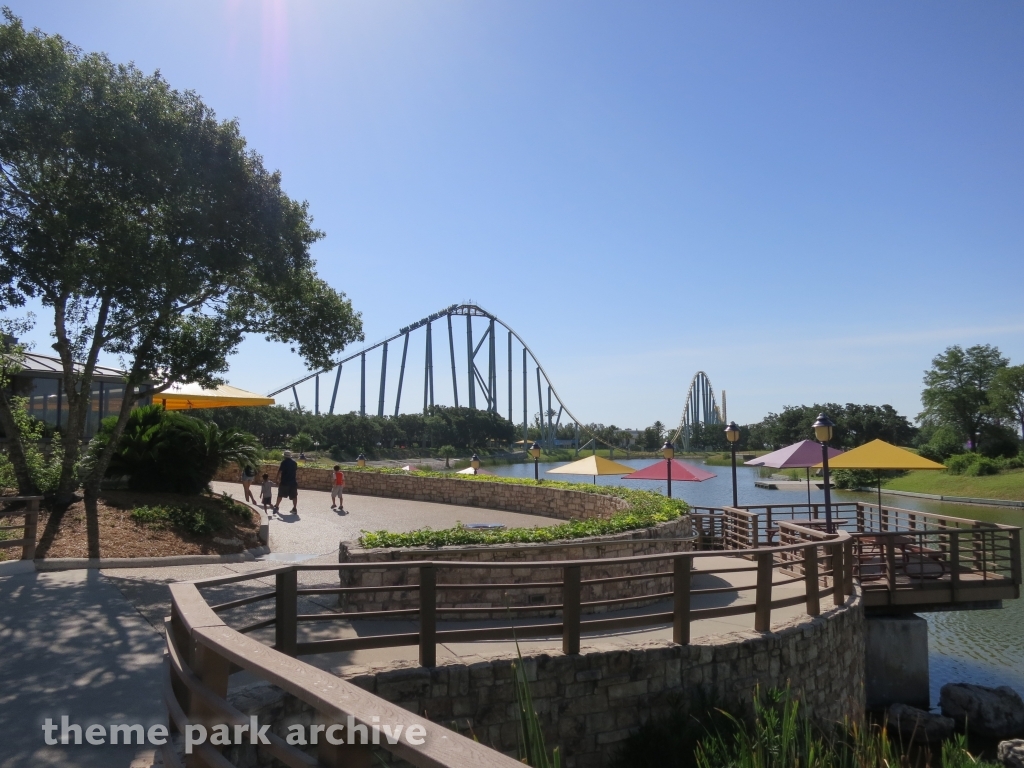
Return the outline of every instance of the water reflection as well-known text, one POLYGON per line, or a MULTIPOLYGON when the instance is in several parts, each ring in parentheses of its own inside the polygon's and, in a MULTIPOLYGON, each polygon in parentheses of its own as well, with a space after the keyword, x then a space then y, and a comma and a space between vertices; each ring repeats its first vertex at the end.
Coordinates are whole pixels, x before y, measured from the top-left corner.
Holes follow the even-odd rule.
MULTIPOLYGON (((937 704, 939 688, 945 683, 963 681, 992 686, 1009 685, 1024 696, 1024 600, 1006 601, 1002 610, 962 611, 920 614, 929 622, 929 660, 933 704, 937 704)), ((1024 510, 961 505, 902 496, 884 495, 884 504, 931 513, 1020 526, 1024 520, 1024 510)), ((673 496, 684 500, 694 506, 721 506, 731 502, 731 467, 709 467, 717 476, 701 483, 673 482, 673 496)), ((758 478, 757 469, 748 467, 737 467, 740 504, 779 504, 806 503, 807 496, 805 488, 793 491, 756 488, 754 483, 758 478)), ((624 481, 618 476, 597 477, 597 485, 613 485, 664 492, 666 483, 661 481, 624 481)), ((533 463, 487 467, 494 475, 533 478, 533 463)), ((833 492, 833 501, 874 501, 873 493, 833 492)), ((547 478, 563 481, 593 483, 592 476, 555 475, 547 478)), ((623 460, 616 458, 618 462, 640 469, 653 463, 653 459, 623 460)), ((812 487, 811 498, 813 502, 824 502, 824 492, 812 487)), ((540 463, 541 478, 547 470, 566 463, 540 463)))

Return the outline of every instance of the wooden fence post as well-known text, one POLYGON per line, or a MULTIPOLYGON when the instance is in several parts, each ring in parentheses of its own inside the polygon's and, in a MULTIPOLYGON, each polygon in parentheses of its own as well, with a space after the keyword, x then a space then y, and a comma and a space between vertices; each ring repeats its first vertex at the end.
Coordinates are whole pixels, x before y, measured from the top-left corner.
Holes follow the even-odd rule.
POLYGON ((419 598, 420 602, 419 621, 419 662, 422 667, 436 667, 436 567, 432 564, 420 566, 419 598))
POLYGON ((297 634, 297 573, 294 569, 276 573, 275 637, 275 646, 278 651, 292 657, 296 656, 297 634))
POLYGON ((757 577, 755 593, 755 631, 767 632, 770 628, 773 567, 773 555, 770 551, 756 554, 757 568, 757 577))
MULTIPOLYGON (((336 725, 346 725, 342 723, 331 723, 323 714, 317 713, 317 723, 325 725, 325 730, 317 734, 317 757, 320 763, 327 768, 370 768, 373 764, 373 754, 369 745, 343 743, 339 744, 331 744, 327 738, 327 731, 336 725)), ((335 739, 341 738, 348 742, 348 732, 346 726, 340 735, 336 729, 330 732, 335 739)))
POLYGON ((896 574, 895 551, 895 540, 891 537, 886 537, 883 542, 886 565, 887 588, 890 593, 890 603, 892 596, 896 589, 896 574))
POLYGON ((845 604, 846 592, 844 574, 845 576, 844 555, 844 547, 842 543, 837 543, 831 546, 832 552, 833 590, 833 603, 837 608, 845 604))
POLYGON ((693 559, 692 555, 674 557, 673 592, 674 601, 673 618, 673 642, 680 645, 687 645, 690 641, 690 602, 691 574, 693 559))
POLYGON ((33 560, 35 556, 39 505, 39 499, 33 499, 29 502, 29 506, 25 516, 25 523, 23 532, 24 536, 24 540, 22 556, 22 560, 33 560))
MULTIPOLYGON (((203 684, 208 689, 219 699, 226 700, 231 666, 229 661, 199 642, 193 642, 193 655, 192 670, 203 684)), ((215 710, 205 704, 200 696, 192 696, 189 703, 188 722, 195 724, 203 724, 208 729, 223 722, 223 713, 215 710)), ((198 753, 186 756, 185 768, 213 768, 215 766, 198 753)), ((213 747, 219 752, 222 748, 213 747)))
POLYGON ((960 551, 958 530, 953 530, 949 532, 949 549, 951 592, 951 599, 955 604, 958 600, 958 596, 960 584, 960 551))
POLYGON ((568 565, 563 568, 563 602, 562 609, 563 631, 563 653, 567 655, 580 654, 581 580, 580 565, 568 565))
POLYGON ((819 586, 817 544, 804 549, 805 562, 804 567, 806 602, 806 611, 809 616, 820 616, 819 586))
POLYGON ((1020 529, 1010 531, 1011 576, 1014 584, 1019 586, 1021 584, 1022 576, 1021 549, 1020 544, 1020 529))
POLYGON ((854 593, 854 540, 851 536, 843 545, 844 579, 845 593, 848 597, 854 593))

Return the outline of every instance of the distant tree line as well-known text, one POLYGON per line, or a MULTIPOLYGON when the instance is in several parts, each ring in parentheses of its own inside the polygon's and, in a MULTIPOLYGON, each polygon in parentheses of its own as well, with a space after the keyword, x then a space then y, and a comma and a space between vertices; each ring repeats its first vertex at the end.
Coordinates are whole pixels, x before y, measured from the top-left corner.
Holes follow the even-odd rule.
POLYGON ((418 413, 382 417, 352 413, 328 415, 276 406, 214 409, 196 411, 192 414, 198 418, 253 434, 265 448, 292 448, 296 450, 311 450, 317 442, 321 449, 341 457, 373 451, 377 448, 415 448, 426 449, 449 445, 459 450, 482 448, 492 445, 506 446, 516 438, 516 427, 502 416, 487 411, 437 405, 429 408, 427 414, 418 413))

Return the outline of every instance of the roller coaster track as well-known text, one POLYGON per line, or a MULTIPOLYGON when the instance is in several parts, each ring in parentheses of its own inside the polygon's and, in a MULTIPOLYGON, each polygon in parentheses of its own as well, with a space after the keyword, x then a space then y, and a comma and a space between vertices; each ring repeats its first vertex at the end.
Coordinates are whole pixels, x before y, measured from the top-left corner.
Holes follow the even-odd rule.
POLYGON ((683 411, 677 429, 672 438, 672 442, 678 446, 682 437, 681 447, 685 452, 691 449, 692 426, 698 423, 708 425, 725 424, 725 391, 722 392, 722 409, 720 410, 709 378, 705 372, 699 370, 691 381, 683 411))
MULTIPOLYGON (((434 404, 433 323, 443 320, 447 324, 454 404, 459 406, 459 387, 452 317, 466 317, 466 382, 469 408, 477 408, 477 390, 479 386, 487 410, 498 414, 498 378, 496 348, 496 326, 506 329, 508 337, 508 418, 513 424, 513 338, 522 346, 522 422, 526 441, 528 424, 528 361, 532 360, 535 367, 538 407, 541 416, 543 437, 541 441, 548 448, 552 447, 563 413, 576 425, 577 441, 580 430, 608 448, 621 448, 602 439, 577 418, 565 404, 537 356, 521 336, 508 324, 475 303, 451 305, 400 329, 394 334, 366 346, 336 362, 332 367, 310 373, 268 393, 271 398, 291 390, 296 407, 302 408, 297 387, 311 381, 315 383, 314 412, 320 414, 320 376, 336 371, 328 413, 334 413, 342 370, 346 363, 359 359, 360 375, 360 415, 366 415, 366 355, 381 349, 381 367, 377 414, 384 417, 389 344, 402 339, 402 354, 393 413, 396 417, 400 411, 410 334, 425 327, 423 412, 434 404), (486 377, 477 365, 476 359, 486 341, 488 344, 486 377), (474 346, 473 318, 484 319, 486 328, 474 346), (547 407, 544 408, 542 378, 547 390, 547 407)), ((676 443, 682 434, 684 450, 689 448, 689 426, 704 416, 705 423, 720 423, 722 419, 705 373, 699 371, 691 384, 680 425, 672 439, 676 443)))

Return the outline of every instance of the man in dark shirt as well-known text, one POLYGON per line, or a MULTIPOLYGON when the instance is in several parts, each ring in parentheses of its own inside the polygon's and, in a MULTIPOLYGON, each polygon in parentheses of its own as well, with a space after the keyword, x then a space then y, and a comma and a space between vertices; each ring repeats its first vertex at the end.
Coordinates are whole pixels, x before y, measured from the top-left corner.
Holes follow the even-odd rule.
POLYGON ((277 502, 274 507, 274 513, 278 512, 280 504, 282 498, 288 498, 293 502, 292 514, 297 513, 297 464, 291 457, 291 451, 284 451, 284 457, 279 467, 277 476, 278 492, 277 502))

